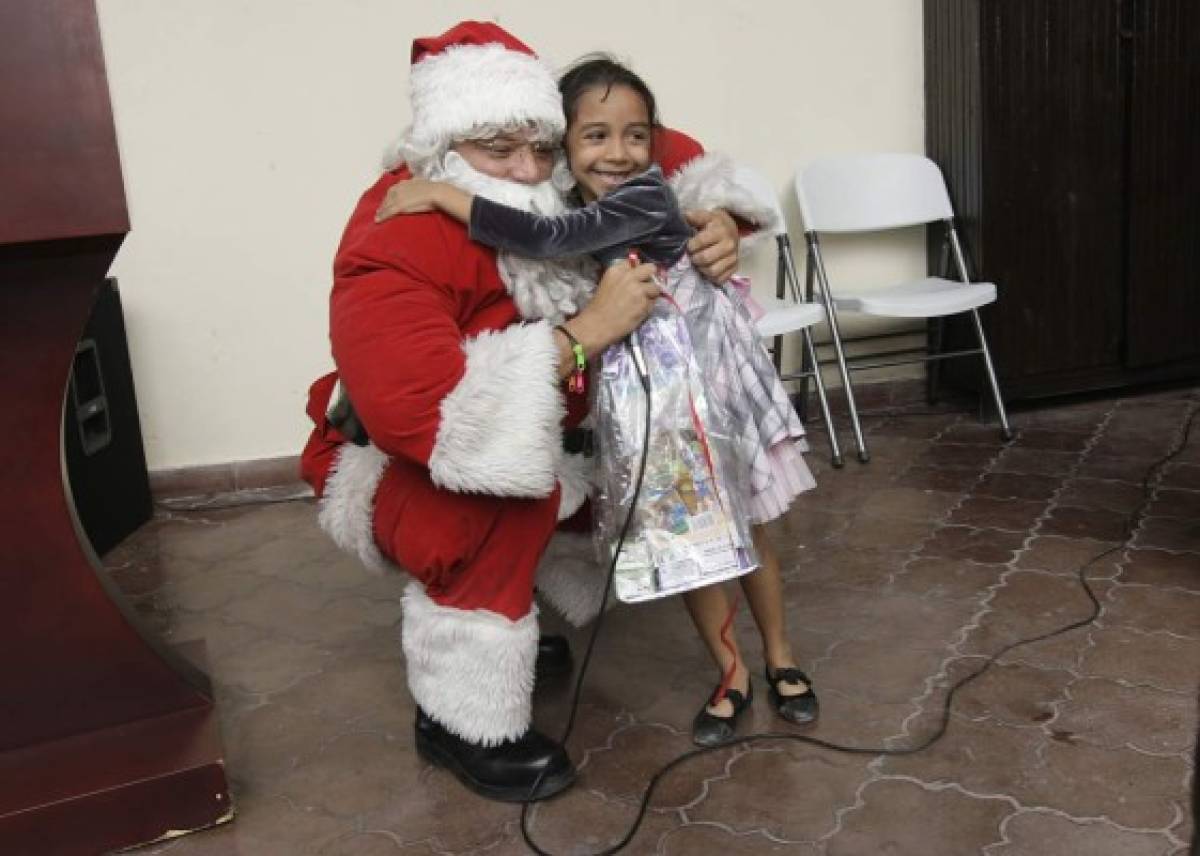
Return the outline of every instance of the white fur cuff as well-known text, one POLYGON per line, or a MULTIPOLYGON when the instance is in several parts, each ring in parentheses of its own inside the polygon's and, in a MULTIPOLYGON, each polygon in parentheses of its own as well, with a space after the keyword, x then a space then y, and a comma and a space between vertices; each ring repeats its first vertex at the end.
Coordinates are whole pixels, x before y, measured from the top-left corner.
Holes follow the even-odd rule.
POLYGON ((486 609, 466 610, 437 605, 415 582, 408 585, 403 598, 402 642, 407 662, 408 683, 413 697, 428 715, 464 740, 489 746, 521 736, 530 725, 532 694, 539 633, 536 606, 526 616, 515 622, 486 609))
POLYGON ((750 189, 737 184, 735 162, 727 155, 713 152, 698 156, 676 172, 669 182, 684 210, 698 209, 707 210, 719 208, 758 228, 753 237, 769 235, 782 226, 775 208, 758 200, 750 189))
POLYGON ((557 476, 561 491, 557 518, 560 522, 573 515, 580 508, 591 493, 594 482, 595 459, 586 457, 582 454, 564 454, 560 462, 557 476))
POLYGON ((559 352, 548 323, 541 322, 484 333, 464 343, 467 370, 459 383, 441 403, 441 423, 428 465, 433 483, 452 491, 481 493, 498 496, 545 497, 555 488, 557 464, 561 456, 561 421, 565 412, 558 383, 559 352))
POLYGON ((338 450, 318 506, 318 524, 340 548, 360 559, 369 571, 379 574, 395 567, 379 550, 375 543, 373 522, 374 496, 388 464, 389 458, 373 444, 362 447, 346 442, 338 450))

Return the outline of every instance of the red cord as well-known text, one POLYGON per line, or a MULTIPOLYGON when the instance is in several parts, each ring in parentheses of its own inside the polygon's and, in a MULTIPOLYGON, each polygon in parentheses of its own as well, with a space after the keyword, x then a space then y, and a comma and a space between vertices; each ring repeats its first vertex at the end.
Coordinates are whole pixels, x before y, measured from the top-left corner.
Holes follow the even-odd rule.
POLYGON ((727 696, 737 663, 736 651, 729 636, 730 631, 740 600, 740 593, 735 593, 734 599, 727 616, 720 630, 720 638, 723 644, 733 657, 731 664, 724 674, 711 703, 714 707, 727 696))
MULTIPOLYGON (((733 658, 729 667, 724 673, 711 703, 714 706, 724 699, 729 690, 737 664, 736 650, 729 635, 740 599, 740 593, 736 593, 733 602, 719 632, 721 642, 733 658)), ((696 409, 689 385, 689 403, 694 426, 696 430, 710 475, 715 479, 715 467, 704 426, 696 409)), ((627 257, 631 267, 640 264, 640 255, 636 249, 631 249, 627 257)), ((670 294, 664 292, 659 295, 673 306, 682 315, 682 309, 670 294)), ((716 492, 718 504, 723 507, 719 492, 716 492)))

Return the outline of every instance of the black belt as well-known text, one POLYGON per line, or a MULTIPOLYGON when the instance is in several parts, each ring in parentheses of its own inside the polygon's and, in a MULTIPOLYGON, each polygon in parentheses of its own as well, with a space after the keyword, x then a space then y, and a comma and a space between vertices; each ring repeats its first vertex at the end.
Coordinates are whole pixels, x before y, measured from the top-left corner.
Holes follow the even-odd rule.
POLYGON ((594 432, 588 428, 577 427, 563 431, 563 450, 571 454, 583 454, 588 457, 592 456, 594 449, 594 432))
POLYGON ((368 446, 370 439, 366 430, 358 418, 350 399, 344 388, 340 388, 340 393, 338 399, 329 410, 326 415, 326 421, 349 441, 358 446, 368 446))

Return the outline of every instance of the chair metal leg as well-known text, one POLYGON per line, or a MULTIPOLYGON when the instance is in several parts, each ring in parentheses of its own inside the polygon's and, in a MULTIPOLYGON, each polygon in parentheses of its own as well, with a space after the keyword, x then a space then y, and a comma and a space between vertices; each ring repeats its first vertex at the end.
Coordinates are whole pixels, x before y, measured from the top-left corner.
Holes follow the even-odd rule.
MULTIPOLYGON (((796 283, 790 276, 787 260, 790 256, 790 240, 786 234, 777 235, 776 297, 782 300, 790 290, 792 301, 798 303, 799 297, 796 283)), ((807 352, 802 349, 801 358, 801 377, 799 381, 798 404, 797 410, 801 420, 807 422, 808 416, 808 378, 803 373, 810 370, 807 352)), ((777 370, 781 369, 782 359, 776 365, 777 370)))
MULTIPOLYGON (((807 233, 810 265, 815 267, 817 282, 826 311, 837 364, 842 381, 853 432, 860 462, 866 463, 871 459, 862 430, 841 339, 839 327, 817 238, 815 233, 807 233)), ((792 261, 789 255, 789 267, 792 261)), ((794 268, 791 272, 795 277, 794 268)))
POLYGON ((1012 440, 1014 435, 1009 424, 1001 393, 978 310, 972 308, 971 313, 975 329, 980 345, 987 377, 992 393, 996 410, 1001 426, 1001 436, 1006 441, 1012 440))
MULTIPOLYGON (((972 309, 971 313, 984 364, 986 374, 992 393, 1001 427, 1002 438, 1006 441, 1013 439, 1013 433, 1009 424, 994 367, 979 314, 977 309, 972 309)), ((959 276, 964 283, 970 283, 970 278, 960 240, 952 221, 947 221, 947 232, 959 276)))
POLYGON ((840 448, 835 424, 831 414, 826 391, 816 353, 813 341, 811 328, 806 328, 801 331, 805 351, 813 366, 813 377, 822 414, 828 433, 831 452, 831 463, 836 468, 844 467, 844 461, 840 448))

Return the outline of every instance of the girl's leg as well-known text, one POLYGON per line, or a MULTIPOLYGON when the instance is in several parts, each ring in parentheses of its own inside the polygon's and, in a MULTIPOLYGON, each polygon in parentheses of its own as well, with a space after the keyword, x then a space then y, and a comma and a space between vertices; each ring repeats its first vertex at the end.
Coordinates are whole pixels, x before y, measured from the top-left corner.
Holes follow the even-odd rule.
MULTIPOLYGON (((732 626, 727 635, 733 651, 729 651, 721 637, 721 628, 729 614, 730 604, 724 586, 717 584, 683 593, 683 598, 696 627, 718 666, 723 677, 732 663, 735 669, 729 686, 745 695, 748 691, 750 679, 748 670, 742 657, 732 626)), ((709 712, 719 717, 731 717, 735 709, 726 697, 718 705, 708 707, 709 712)))
MULTIPOLYGON (((767 668, 772 673, 779 668, 794 668, 796 663, 787 634, 783 601, 780 563, 766 532, 765 525, 757 524, 751 526, 752 537, 760 562, 759 570, 741 577, 740 581, 762 638, 763 652, 767 668)), ((780 681, 775 687, 782 696, 801 695, 809 689, 806 684, 780 681)))

